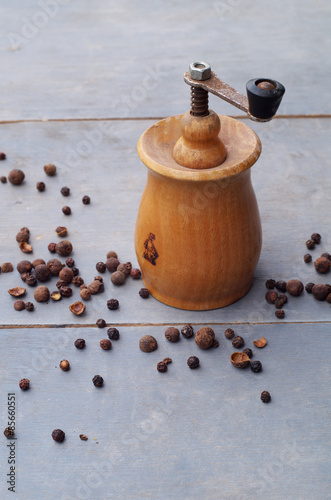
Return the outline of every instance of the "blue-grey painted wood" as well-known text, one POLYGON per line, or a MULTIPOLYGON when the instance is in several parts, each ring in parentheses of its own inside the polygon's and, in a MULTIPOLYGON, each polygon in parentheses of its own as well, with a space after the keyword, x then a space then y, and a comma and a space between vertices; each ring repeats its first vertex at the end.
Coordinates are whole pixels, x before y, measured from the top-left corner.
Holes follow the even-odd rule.
MULTIPOLYGON (((245 84, 249 79, 262 76, 276 79, 284 84, 287 90, 280 114, 331 113, 331 104, 327 98, 330 69, 330 40, 329 33, 330 3, 326 0, 308 2, 280 0, 270 8, 261 0, 245 2, 240 0, 216 0, 207 4, 198 0, 177 2, 156 1, 140 2, 133 0, 99 1, 92 6, 88 0, 50 0, 42 2, 13 0, 9 3, 2 2, 0 17, 2 71, 1 75, 0 116, 2 120, 46 118, 142 117, 175 115, 185 111, 189 103, 189 90, 183 82, 183 75, 191 61, 202 59, 207 60, 222 78, 241 92, 245 92, 245 84)), ((225 114, 234 114, 234 108, 211 97, 215 110, 225 114)))
MULTIPOLYGON (((9 158, 0 164, 1 175, 16 167, 23 168, 26 174, 26 182, 21 186, 0 183, 0 192, 3 215, 0 219, 0 262, 10 261, 16 264, 20 259, 41 257, 47 260, 54 256, 47 251, 48 242, 59 240, 54 229, 59 225, 67 225, 69 232, 68 239, 73 242, 75 260, 87 284, 96 276, 95 264, 105 259, 105 255, 111 248, 117 251, 121 261, 130 261, 137 266, 133 243, 136 214, 146 178, 146 170, 136 154, 136 143, 141 133, 151 125, 150 121, 120 122, 90 122, 26 123, 1 125, 1 139, 9 158), (15 240, 16 232, 23 226, 29 226, 34 250, 31 256, 20 251, 15 240), (58 164, 58 175, 52 178, 45 176, 42 166, 50 161, 58 164), (39 179, 46 181, 46 191, 40 194, 34 186, 39 179), (71 196, 64 198, 59 191, 64 184, 71 188, 71 196), (60 208, 66 204, 72 207, 72 216, 64 216, 60 208), (91 195, 91 204, 85 207, 80 200, 85 193, 91 195), (89 146, 89 154, 83 156, 76 153, 89 146), (109 134, 101 136, 101 128, 110 126, 109 134), (75 162, 69 157, 70 152, 76 152, 75 162), (92 137, 98 145, 92 146, 92 137)), ((168 307, 151 298, 145 301, 137 294, 143 283, 129 279, 122 288, 111 285, 109 272, 105 274, 105 292, 87 302, 86 314, 78 318, 69 311, 68 306, 79 298, 79 290, 75 287, 73 298, 47 304, 37 304, 34 313, 13 311, 14 299, 6 292, 9 288, 23 284, 17 272, 0 275, 1 302, 0 324, 90 324, 103 317, 110 323, 259 322, 279 322, 274 315, 274 308, 266 303, 264 281, 268 278, 284 279, 299 278, 304 282, 330 282, 330 275, 318 275, 311 264, 304 264, 303 256, 307 251, 305 242, 314 231, 322 233, 322 243, 311 252, 314 258, 331 249, 330 231, 331 187, 329 143, 331 119, 289 119, 273 121, 267 124, 253 124, 253 128, 260 134, 263 145, 262 157, 252 169, 253 182, 260 208, 263 228, 263 248, 253 288, 244 299, 226 308, 207 312, 187 312, 168 307), (106 301, 110 298, 120 299, 119 311, 108 311, 106 301)), ((298 298, 291 298, 285 308, 287 321, 330 321, 330 304, 315 301, 312 296, 305 294, 298 298)), ((33 288, 27 287, 26 301, 33 298, 33 288)), ((49 282, 50 291, 55 289, 56 278, 49 282)))
MULTIPOLYGON (((17 495, 7 494, 3 474, 0 483, 1 498, 13 498, 29 500, 50 499, 120 499, 187 500, 271 499, 330 500, 329 484, 330 456, 327 444, 329 435, 327 412, 330 408, 330 344, 327 325, 233 325, 237 334, 241 335, 263 365, 263 372, 255 374, 249 370, 238 370, 230 364, 231 342, 223 336, 223 328, 214 328, 220 343, 220 348, 202 352, 192 339, 182 339, 175 345, 166 340, 160 327, 121 327, 119 341, 115 342, 111 351, 102 351, 98 344, 107 332, 94 328, 4 330, 0 334, 1 358, 1 423, 5 426, 7 392, 15 391, 17 406, 17 495), (138 349, 139 338, 144 334, 153 334, 160 345, 154 353, 146 354, 138 349), (157 372, 156 363, 168 355, 173 361, 164 375, 157 372), (66 441, 59 445, 51 439, 53 428, 62 428, 66 434, 66 441), (186 361, 191 354, 200 357, 201 367, 194 371, 187 368, 186 361), (17 387, 21 377, 30 378, 32 388, 24 393, 17 387), (264 334, 269 344, 260 351, 251 342, 264 334), (103 376, 106 384, 99 390, 90 381, 96 373, 103 376), (80 352, 72 344, 77 337, 84 337, 88 346, 80 352), (269 389, 273 400, 267 405, 260 402, 260 392, 269 389), (58 366, 61 359, 69 359, 72 369, 65 373, 58 366), (82 432, 90 439, 83 443, 79 438, 82 432)), ((1 471, 7 472, 6 438, 1 436, 1 471)))

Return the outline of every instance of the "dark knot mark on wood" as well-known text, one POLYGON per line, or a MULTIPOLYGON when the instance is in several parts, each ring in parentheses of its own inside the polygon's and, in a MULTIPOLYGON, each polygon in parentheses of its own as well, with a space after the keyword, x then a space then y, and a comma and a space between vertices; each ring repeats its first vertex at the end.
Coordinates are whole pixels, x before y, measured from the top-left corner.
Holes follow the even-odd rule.
POLYGON ((155 266, 156 264, 156 260, 159 256, 153 242, 155 240, 155 236, 153 233, 149 233, 149 235, 145 242, 144 241, 144 246, 145 250, 143 254, 143 257, 147 260, 153 265, 155 266))

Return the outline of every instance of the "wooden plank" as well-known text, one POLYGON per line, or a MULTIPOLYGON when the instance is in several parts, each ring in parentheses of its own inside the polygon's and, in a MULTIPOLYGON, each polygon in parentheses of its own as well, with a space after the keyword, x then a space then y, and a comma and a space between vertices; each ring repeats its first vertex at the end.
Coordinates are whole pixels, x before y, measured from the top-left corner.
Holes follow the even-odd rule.
MULTIPOLYGON (((1 174, 7 174, 11 168, 22 167, 27 175, 23 185, 0 184, 0 192, 3 214, 0 220, 0 248, 1 262, 10 261, 15 264, 25 258, 42 258, 47 260, 54 256, 47 251, 48 242, 59 241, 54 229, 59 225, 67 225, 69 232, 68 238, 74 245, 73 257, 87 284, 96 276, 95 264, 105 259, 105 255, 111 248, 117 251, 121 261, 132 261, 133 265, 137 265, 133 244, 135 220, 146 177, 145 167, 140 163, 136 151, 136 143, 141 133, 151 125, 151 121, 105 123, 112 127, 109 136, 104 135, 95 147, 86 137, 97 137, 103 122, 22 123, 1 126, 2 145, 9 158, 0 164, 1 174), (29 226, 34 250, 31 256, 20 251, 15 240, 16 232, 23 226, 29 226), (50 161, 58 164, 58 175, 52 178, 45 176, 42 166, 50 161), (46 191, 41 193, 36 190, 35 183, 40 180, 46 181, 46 191), (70 187, 72 196, 65 198, 59 192, 64 184, 70 187), (77 154, 83 144, 90 146, 90 155, 81 156, 77 154), (60 208, 66 204, 72 207, 72 216, 64 216, 60 208), (80 200, 85 193, 91 195, 91 205, 84 206, 80 200), (75 164, 70 161, 70 151, 76 152, 75 164)), ((326 119, 314 120, 295 119, 252 125, 261 136, 263 149, 262 157, 253 168, 253 182, 260 208, 263 228, 263 247, 253 287, 244 299, 226 308, 204 312, 182 311, 165 306, 152 298, 143 301, 138 294, 143 282, 129 279, 123 287, 113 287, 109 273, 105 274, 105 293, 91 298, 85 316, 75 317, 68 309, 69 304, 80 298, 76 287, 73 298, 47 304, 37 304, 34 313, 13 311, 13 297, 7 293, 7 289, 23 284, 17 272, 0 275, 1 297, 0 324, 92 324, 102 316, 110 323, 185 323, 280 322, 275 318, 273 306, 266 304, 264 281, 269 278, 284 279, 299 278, 304 282, 330 282, 330 275, 318 275, 311 264, 304 264, 303 255, 307 252, 305 242, 315 230, 322 234, 322 242, 312 253, 315 258, 323 252, 331 251, 329 214, 331 206, 330 158, 328 154, 331 120, 326 119), (108 311, 105 301, 116 297, 120 302, 120 310, 108 311)), ((304 293, 300 298, 291 298, 286 306, 286 321, 330 321, 330 305, 316 300, 304 293)), ((33 300, 33 289, 29 287, 26 300, 33 300)), ((55 289, 56 279, 48 283, 51 290, 55 289)))
MULTIPOLYGON (((106 499, 220 499, 264 500, 268 497, 277 500, 288 498, 323 500, 330 498, 329 485, 330 456, 327 446, 329 432, 327 424, 330 398, 330 342, 326 333, 328 325, 275 325, 232 325, 254 351, 254 359, 260 359, 263 365, 262 373, 235 369, 230 363, 231 342, 224 338, 222 328, 215 329, 221 347, 202 352, 192 339, 181 339, 177 345, 165 340, 162 328, 121 327, 119 341, 115 342, 111 351, 102 351, 98 344, 106 332, 95 328, 6 330, 1 332, 0 341, 2 360, 1 390, 2 394, 1 421, 5 426, 7 392, 15 392, 17 407, 16 420, 17 492, 15 498, 106 499), (137 341, 144 334, 154 334, 159 344, 158 350, 150 354, 140 352, 137 341), (168 355, 174 360, 164 375, 157 372, 156 363, 168 355), (62 428, 67 436, 61 445, 50 439, 53 428, 62 428), (190 370, 185 363, 190 355, 199 356, 201 365, 198 370, 190 370), (262 335, 267 338, 268 344, 263 350, 255 349, 251 342, 262 335), (31 389, 23 393, 18 387, 18 380, 23 377, 31 379, 31 389), (99 390, 90 381, 96 373, 103 376, 106 384, 99 390), (86 338, 87 346, 84 351, 77 350, 72 343, 78 337, 86 338), (70 360, 72 370, 63 373, 57 365, 62 358, 70 360), (260 402, 261 390, 269 390, 272 396, 270 404, 260 402), (78 438, 82 432, 90 438, 86 443, 78 438)), ((1 467, 7 473, 6 438, 2 437, 1 467)), ((10 498, 3 475, 0 484, 1 498, 10 498)))
MULTIPOLYGON (((285 85, 287 91, 279 113, 284 114, 331 114, 331 103, 325 97, 328 93, 328 80, 326 76, 330 71, 330 44, 329 29, 330 3, 326 0, 319 1, 318 7, 312 2, 292 1, 290 7, 286 0, 281 0, 271 9, 266 9, 263 0, 252 2, 218 0, 205 5, 198 1, 170 3, 160 1, 138 4, 133 0, 109 2, 104 0, 91 7, 88 1, 55 0, 42 2, 13 0, 9 5, 2 5, 0 14, 2 77, 2 92, 0 98, 1 120, 48 118, 149 117, 175 115, 186 111, 189 105, 189 90, 183 82, 183 75, 191 62, 200 58, 208 60, 218 75, 241 92, 245 92, 245 84, 249 79, 262 76, 276 79, 285 85)), ((234 108, 211 97, 212 108, 225 114, 236 114, 234 108)))

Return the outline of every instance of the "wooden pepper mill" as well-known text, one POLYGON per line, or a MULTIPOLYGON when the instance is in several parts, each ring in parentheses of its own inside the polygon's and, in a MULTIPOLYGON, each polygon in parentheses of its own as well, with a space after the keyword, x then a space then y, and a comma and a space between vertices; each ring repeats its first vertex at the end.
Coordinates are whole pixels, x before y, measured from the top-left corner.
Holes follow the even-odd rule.
POLYGON ((190 310, 206 310, 223 307, 236 301, 245 295, 253 283, 254 273, 260 254, 262 238, 259 211, 250 176, 250 167, 258 160, 261 150, 261 144, 257 135, 247 126, 241 122, 225 116, 219 116, 213 111, 208 109, 208 91, 213 93, 247 113, 250 118, 257 121, 269 121, 277 111, 285 89, 279 82, 263 78, 251 80, 246 84, 248 99, 219 79, 206 62, 191 63, 188 73, 184 74, 184 81, 191 86, 191 110, 182 115, 170 117, 158 122, 145 131, 138 141, 138 154, 148 169, 147 183, 140 203, 135 230, 135 248, 144 283, 154 297, 167 305, 190 310))

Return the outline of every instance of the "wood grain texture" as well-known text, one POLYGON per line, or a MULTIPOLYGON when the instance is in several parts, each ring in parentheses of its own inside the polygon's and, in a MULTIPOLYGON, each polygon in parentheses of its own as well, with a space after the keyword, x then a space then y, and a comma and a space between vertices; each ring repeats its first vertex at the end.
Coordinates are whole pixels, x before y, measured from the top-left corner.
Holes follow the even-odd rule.
MULTIPOLYGON (((59 225, 66 225, 74 248, 73 256, 83 278, 88 284, 97 273, 95 269, 96 262, 104 260, 107 252, 112 249, 117 251, 122 262, 131 261, 135 266, 134 237, 135 223, 141 196, 146 182, 146 169, 137 157, 136 144, 143 131, 151 125, 150 121, 131 122, 74 122, 1 125, 1 137, 8 159, 0 164, 1 174, 7 175, 11 168, 23 168, 26 174, 25 184, 17 187, 7 184, 0 184, 1 204, 5 213, 0 220, 0 248, 1 262, 11 261, 15 264, 27 255, 20 251, 15 240, 16 233, 23 225, 31 229, 31 241, 34 249, 33 258, 41 257, 47 260, 53 256, 47 249, 48 242, 58 240, 54 229, 59 225), (42 166, 50 161, 58 165, 58 175, 52 178, 45 176, 42 166), (36 190, 35 183, 40 180, 46 181, 46 191, 41 193, 36 190), (59 192, 64 184, 70 187, 72 196, 65 198, 59 192), (61 207, 66 204, 72 207, 72 215, 67 217, 62 214, 61 207), (84 206, 80 200, 85 193, 91 195, 91 205, 84 206)), ((0 324, 92 324, 102 316, 110 323, 179 323, 280 322, 274 317, 274 308, 266 303, 264 282, 267 278, 284 279, 299 278, 304 282, 330 282, 330 275, 318 275, 311 264, 303 263, 303 256, 307 251, 304 243, 315 230, 322 235, 322 242, 312 253, 314 258, 331 249, 329 216, 331 186, 329 144, 331 119, 309 120, 275 120, 266 124, 253 124, 253 128, 261 137, 263 148, 262 156, 252 169, 252 179, 260 210, 263 234, 263 246, 252 289, 244 299, 224 309, 207 312, 186 312, 167 307, 151 297, 144 301, 137 294, 143 282, 129 280, 122 288, 111 285, 109 273, 105 274, 105 293, 90 299, 85 316, 77 318, 69 311, 70 298, 57 303, 39 304, 33 313, 13 311, 13 299, 6 290, 22 283, 17 272, 0 275, 1 298, 0 324), (119 311, 108 311, 105 300, 113 297, 120 299, 119 311)), ((330 321, 330 305, 316 301, 305 293, 300 298, 292 298, 286 306, 286 321, 330 321)), ((28 287, 27 300, 32 298, 32 289, 28 287)), ((76 287, 72 302, 79 298, 76 287)), ((50 284, 51 289, 56 288, 54 279, 50 284)))
MULTIPOLYGON (((262 0, 246 2, 216 1, 207 5, 198 0, 171 3, 161 0, 139 3, 134 0, 98 1, 92 8, 89 0, 53 0, 53 13, 47 14, 35 0, 13 0, 8 4, 2 3, 0 16, 2 79, 2 90, 0 98, 1 120, 46 118, 143 117, 165 117, 185 112, 189 107, 189 90, 182 80, 190 62, 205 58, 222 79, 244 94, 247 80, 256 77, 269 77, 284 83, 286 92, 279 114, 292 114, 331 113, 331 103, 327 100, 330 44, 329 30, 330 2, 322 0, 317 3, 281 0, 269 9, 262 0)), ((235 114, 235 108, 211 96, 211 108, 222 114, 235 114)))
MULTIPOLYGON (((327 446, 329 433, 327 412, 330 408, 330 342, 326 342, 327 324, 314 325, 269 325, 267 332, 265 326, 232 325, 237 334, 241 335, 263 365, 263 371, 257 374, 249 370, 238 370, 230 364, 231 342, 223 336, 224 328, 214 328, 220 343, 218 350, 202 351, 196 346, 194 340, 181 338, 178 344, 167 342, 162 328, 120 328, 120 338, 110 351, 102 351, 98 344, 106 332, 95 328, 2 331, 0 337, 1 352, 6 353, 1 362, 1 422, 6 422, 6 392, 15 391, 17 404, 17 495, 9 496, 2 478, 0 484, 1 498, 48 499, 151 499, 155 500, 200 499, 282 500, 289 498, 324 500, 330 498, 329 485, 330 456, 327 446), (138 349, 139 338, 144 334, 154 334, 159 345, 155 352, 147 354, 138 349), (173 361, 165 375, 157 372, 156 363, 168 355, 173 361), (63 444, 55 443, 50 436, 53 428, 62 428, 67 435, 63 444), (191 354, 199 357, 201 365, 198 370, 190 370, 185 363, 191 354), (106 382, 102 389, 96 389, 90 381, 95 374, 101 374, 106 382), (31 380, 31 389, 23 393, 18 387, 18 380, 24 376, 31 380), (262 350, 254 349, 253 341, 264 334, 269 344, 262 350), (77 337, 85 337, 87 348, 79 352, 72 344, 77 337), (260 402, 260 392, 268 389, 273 397, 270 405, 260 402), (58 366, 61 359, 68 359, 72 366, 70 372, 62 372, 58 366), (82 432, 90 439, 85 443, 78 438, 82 432)), ((1 469, 7 471, 5 439, 1 438, 1 469)))

